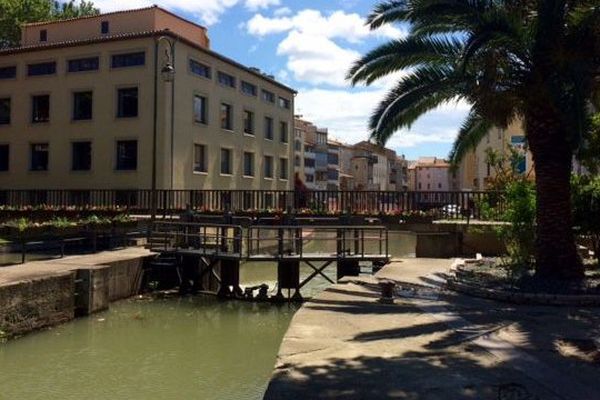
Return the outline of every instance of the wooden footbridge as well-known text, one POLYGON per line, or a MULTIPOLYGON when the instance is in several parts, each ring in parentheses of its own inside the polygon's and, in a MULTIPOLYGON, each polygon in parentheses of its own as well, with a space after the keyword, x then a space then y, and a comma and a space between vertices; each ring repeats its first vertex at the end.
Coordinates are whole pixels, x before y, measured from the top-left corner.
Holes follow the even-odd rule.
POLYGON ((201 222, 196 218, 194 222, 184 221, 161 221, 152 224, 148 247, 159 255, 152 266, 160 268, 176 270, 181 289, 216 291, 219 296, 253 299, 255 290, 259 291, 257 299, 266 300, 266 291, 264 285, 242 291, 240 285, 239 270, 241 262, 277 262, 277 294, 272 300, 286 300, 282 291, 287 289, 288 299, 302 301, 300 290, 316 276, 321 276, 334 283, 323 271, 334 263, 337 268, 337 278, 359 275, 361 264, 384 265, 389 262, 388 229, 371 221, 364 221, 360 224, 351 224, 349 219, 342 221, 336 218, 304 219, 294 217, 293 221, 236 219, 230 217, 225 219, 226 223, 217 223, 209 218, 201 222), (308 276, 301 280, 299 267, 303 263, 313 270, 308 276))

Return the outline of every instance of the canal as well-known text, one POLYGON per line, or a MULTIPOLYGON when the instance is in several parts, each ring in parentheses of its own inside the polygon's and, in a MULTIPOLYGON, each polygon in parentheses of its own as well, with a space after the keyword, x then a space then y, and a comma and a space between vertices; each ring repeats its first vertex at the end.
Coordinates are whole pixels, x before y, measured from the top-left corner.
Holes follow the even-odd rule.
MULTIPOLYGON (((298 306, 261 304, 232 301, 220 301, 207 295, 178 298, 146 300, 132 299, 112 304, 110 310, 48 330, 30 334, 0 345, 0 400, 13 400, 126 399, 130 400, 177 399, 261 399, 273 369, 280 342, 298 306)), ((277 266, 264 263, 245 263, 241 269, 242 285, 267 283, 273 292, 277 266)), ((414 256, 414 235, 394 232, 390 234, 390 252, 397 257, 414 256)), ((312 296, 327 286, 329 282, 318 276, 301 292, 306 296, 312 296)), ((335 279, 335 267, 325 270, 328 276, 335 279)), ((303 266, 302 275, 307 276, 312 270, 303 266)), ((321 248, 319 243, 313 243, 315 249, 321 248)))

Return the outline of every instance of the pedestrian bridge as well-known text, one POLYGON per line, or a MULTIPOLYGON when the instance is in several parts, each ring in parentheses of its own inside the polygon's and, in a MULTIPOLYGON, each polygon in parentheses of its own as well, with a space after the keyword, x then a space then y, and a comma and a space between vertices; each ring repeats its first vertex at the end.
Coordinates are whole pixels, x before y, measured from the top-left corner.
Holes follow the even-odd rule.
POLYGON ((209 275, 219 279, 218 293, 223 296, 242 296, 239 284, 239 266, 242 261, 265 262, 276 262, 278 266, 278 296, 282 289, 294 290, 294 299, 301 299, 300 289, 319 274, 332 283, 331 279, 323 273, 324 269, 335 263, 338 277, 359 275, 361 263, 379 266, 387 264, 390 260, 387 227, 375 225, 342 225, 326 224, 322 221, 303 225, 257 224, 224 224, 220 223, 161 221, 152 224, 148 245, 149 249, 160 254, 155 266, 176 268, 182 284, 188 283, 193 287, 202 286, 202 278, 209 275), (308 265, 313 271, 309 276, 300 281, 300 262, 308 265))

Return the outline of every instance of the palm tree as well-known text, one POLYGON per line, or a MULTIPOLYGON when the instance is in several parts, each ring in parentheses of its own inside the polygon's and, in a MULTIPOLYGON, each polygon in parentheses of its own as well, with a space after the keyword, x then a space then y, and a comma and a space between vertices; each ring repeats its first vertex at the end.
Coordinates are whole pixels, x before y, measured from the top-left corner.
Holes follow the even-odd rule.
POLYGON ((406 72, 373 112, 370 122, 371 137, 382 145, 399 129, 408 127, 422 115, 445 103, 461 99, 471 104, 470 114, 462 126, 451 154, 455 162, 480 142, 492 126, 504 128, 517 119, 523 120, 527 141, 535 162, 537 205, 536 275, 552 279, 575 279, 583 277, 583 266, 577 254, 572 229, 570 182, 572 157, 587 130, 591 105, 598 104, 600 79, 600 0, 389 0, 376 5, 367 22, 372 30, 387 24, 404 23, 409 27, 407 36, 381 45, 365 55, 353 65, 347 77, 354 84, 364 83, 368 85, 382 77, 398 71, 406 72))

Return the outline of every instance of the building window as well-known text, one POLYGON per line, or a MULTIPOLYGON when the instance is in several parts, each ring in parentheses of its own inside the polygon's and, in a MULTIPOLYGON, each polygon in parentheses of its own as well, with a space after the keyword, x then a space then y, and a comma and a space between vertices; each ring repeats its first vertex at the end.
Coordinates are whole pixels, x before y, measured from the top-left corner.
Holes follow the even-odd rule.
POLYGON ((5 67, 0 67, 0 79, 11 79, 16 78, 16 66, 9 66, 5 67))
POLYGON ((285 180, 289 179, 288 178, 288 159, 284 158, 280 158, 279 172, 280 174, 279 175, 280 179, 285 180))
POLYGON ((218 74, 218 81, 221 85, 233 88, 237 87, 236 86, 236 78, 233 76, 223 72, 219 71, 218 74))
POLYGON ((101 24, 101 34, 108 34, 109 32, 109 21, 102 21, 101 24))
POLYGON ((206 145, 196 144, 194 146, 194 164, 193 171, 195 172, 204 173, 208 172, 207 171, 206 145))
POLYGON ((48 62, 44 63, 28 64, 28 76, 51 75, 56 73, 56 62, 48 62))
POLYGON ((99 69, 99 57, 91 57, 87 58, 75 59, 68 61, 68 72, 75 72, 94 71, 99 69))
MULTIPOLYGON (((309 158, 304 158, 304 164, 305 168, 314 168, 315 166, 315 159, 309 158)), ((357 165, 355 169, 359 170, 357 165)))
POLYGON ((116 170, 137 170, 137 140, 125 140, 123 141, 117 141, 116 152, 116 170))
POLYGON ((136 53, 118 54, 112 56, 112 68, 119 68, 126 67, 141 66, 145 65, 145 52, 134 52, 136 53))
POLYGON ((210 67, 206 65, 191 59, 189 61, 189 67, 191 72, 196 75, 199 76, 210 79, 211 77, 211 69, 210 67))
POLYGON ((91 170, 92 154, 92 144, 88 141, 83 142, 76 142, 72 143, 72 171, 87 171, 91 170))
POLYGON ((0 98, 0 125, 6 125, 11 123, 11 99, 9 98, 0 98))
POLYGON ((262 90, 262 99, 267 102, 271 103, 275 103, 275 94, 267 90, 262 90))
POLYGON ((9 153, 10 155, 9 149, 9 145, 7 144, 2 144, 4 145, 0 145, 0 171, 8 171, 9 169, 9 153))
POLYGON ((265 117, 265 123, 264 127, 265 131, 264 133, 265 135, 265 139, 272 140, 273 140, 273 136, 274 124, 273 118, 269 117, 265 117))
POLYGON ((252 96, 257 96, 257 88, 255 85, 245 81, 241 81, 241 89, 242 93, 252 96))
POLYGON ((30 171, 47 171, 48 169, 49 154, 48 143, 39 143, 37 144, 31 144, 30 147, 31 154, 30 155, 30 171))
POLYGON ((287 143, 288 141, 288 123, 283 121, 281 121, 280 124, 280 141, 283 143, 287 143))
POLYGON ((138 116, 138 88, 136 87, 134 88, 124 88, 118 89, 118 101, 117 118, 129 118, 138 116))
POLYGON ((427 187, 427 189, 430 190, 431 188, 431 186, 428 182, 427 187))
POLYGON ((222 148, 221 151, 221 165, 220 170, 221 174, 230 175, 232 174, 232 161, 231 150, 222 148))
POLYGON ((251 135, 254 135, 254 113, 250 111, 246 110, 244 112, 244 133, 251 135))
POLYGON ((47 30, 45 29, 41 29, 39 33, 39 38, 40 42, 47 42, 47 30))
POLYGON ((254 154, 249 152, 245 152, 244 151, 243 156, 244 176, 253 177, 254 175, 254 154))
POLYGON ((233 114, 232 110, 233 110, 231 105, 226 103, 221 103, 220 116, 221 124, 221 128, 223 129, 232 131, 233 129, 233 118, 232 114, 233 114))
POLYGON ((194 95, 194 118, 195 122, 203 124, 207 124, 207 98, 199 95, 194 95))
POLYGON ((73 120, 88 120, 92 119, 93 100, 93 95, 91 91, 84 92, 77 92, 73 93, 73 120))
POLYGON ((295 151, 300 152, 301 150, 302 145, 300 140, 296 140, 294 144, 294 147, 295 151))
POLYGON ((420 183, 418 183, 418 189, 421 190, 422 188, 422 184, 420 183))
POLYGON ((486 166, 487 168, 487 175, 485 176, 489 177, 491 174, 491 164, 489 163, 488 162, 486 166))
POLYGON ((37 95, 32 97, 32 123, 39 123, 48 122, 50 119, 49 113, 50 111, 50 95, 37 95))
POLYGON ((295 160, 294 162, 296 167, 300 167, 301 165, 301 160, 299 156, 295 156, 295 160))
POLYGON ((273 173, 273 157, 271 156, 264 156, 264 177, 267 178, 273 178, 274 174, 273 173))
POLYGON ((289 101, 288 99, 281 97, 279 97, 279 105, 281 108, 290 109, 291 105, 290 99, 289 101))

